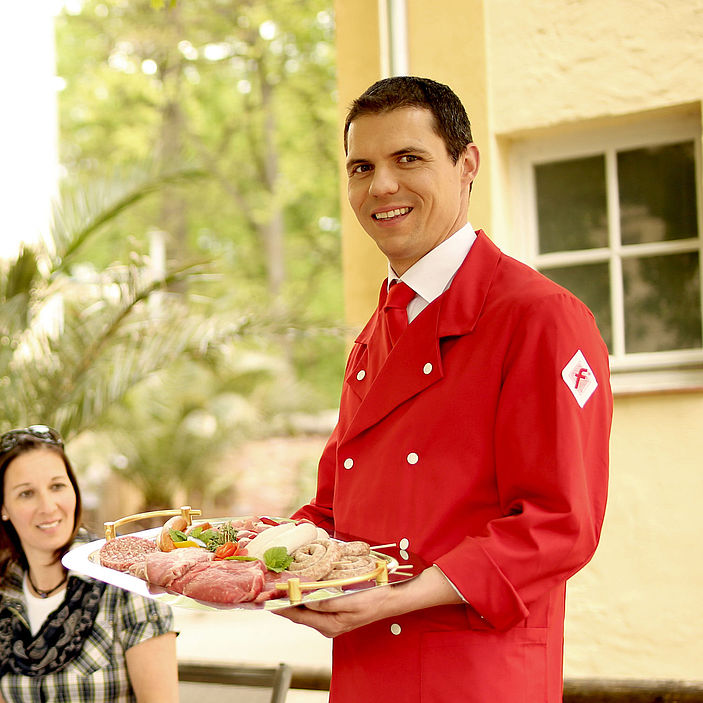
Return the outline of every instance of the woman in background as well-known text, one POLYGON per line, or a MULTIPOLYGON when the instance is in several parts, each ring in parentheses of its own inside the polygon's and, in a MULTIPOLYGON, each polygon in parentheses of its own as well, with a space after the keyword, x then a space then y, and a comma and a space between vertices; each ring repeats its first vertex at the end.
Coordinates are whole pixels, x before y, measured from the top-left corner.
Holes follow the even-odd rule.
POLYGON ((40 701, 67 701, 85 703, 172 703, 179 699, 175 636, 170 608, 155 601, 65 570, 60 560, 74 542, 89 539, 81 526, 81 498, 75 475, 66 455, 60 434, 43 424, 5 432, 0 440, 0 703, 32 703, 40 701))

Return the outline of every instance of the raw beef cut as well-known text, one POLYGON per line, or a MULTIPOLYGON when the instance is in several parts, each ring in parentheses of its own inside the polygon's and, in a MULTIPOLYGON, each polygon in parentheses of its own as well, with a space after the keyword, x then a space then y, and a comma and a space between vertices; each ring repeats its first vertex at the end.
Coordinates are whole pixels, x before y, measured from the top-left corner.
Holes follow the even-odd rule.
POLYGON ((198 547, 186 547, 167 552, 156 551, 147 555, 146 562, 145 579, 152 584, 170 588, 174 580, 182 576, 192 567, 201 562, 209 563, 214 558, 214 554, 198 547))
POLYGON ((260 561, 213 560, 213 554, 200 548, 179 548, 170 552, 155 552, 148 555, 145 561, 145 578, 150 584, 164 587, 192 598, 213 603, 233 604, 255 600, 264 587, 266 566, 260 561))
POLYGON ((287 571, 279 573, 271 572, 267 570, 265 574, 265 581, 262 589, 255 599, 255 602, 262 602, 268 600, 279 598, 287 596, 287 592, 276 588, 276 583, 285 583, 291 578, 295 577, 296 575, 287 571))
POLYGON ((168 588, 191 598, 214 603, 233 604, 254 601, 264 587, 266 566, 260 561, 245 562, 222 560, 224 561, 203 562, 196 564, 190 568, 181 576, 173 581, 168 588))

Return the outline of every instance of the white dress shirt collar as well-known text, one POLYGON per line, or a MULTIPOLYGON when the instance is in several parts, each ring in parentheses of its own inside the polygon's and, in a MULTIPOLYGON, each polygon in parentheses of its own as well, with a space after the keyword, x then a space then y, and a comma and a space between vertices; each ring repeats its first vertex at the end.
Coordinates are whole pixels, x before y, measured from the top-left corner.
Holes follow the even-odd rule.
POLYGON ((401 278, 396 275, 389 262, 388 269, 388 281, 401 280, 411 287, 424 301, 423 308, 442 294, 448 287, 476 239, 476 235, 472 226, 467 221, 467 224, 425 255, 404 273, 401 278))

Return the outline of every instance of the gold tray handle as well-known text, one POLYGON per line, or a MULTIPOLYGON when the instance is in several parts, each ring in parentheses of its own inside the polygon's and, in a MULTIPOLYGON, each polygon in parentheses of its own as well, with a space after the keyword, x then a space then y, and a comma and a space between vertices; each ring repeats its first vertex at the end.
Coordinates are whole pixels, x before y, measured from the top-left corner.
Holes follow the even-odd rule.
POLYGON ((145 512, 123 517, 115 521, 109 521, 104 523, 105 535, 106 540, 111 540, 117 537, 116 531, 118 527, 128 523, 156 517, 170 517, 179 515, 183 517, 188 525, 192 525, 192 516, 201 516, 201 510, 192 509, 190 506, 181 506, 180 509, 161 510, 145 512))
POLYGON ((310 582, 301 583, 299 578, 290 578, 287 582, 274 584, 277 590, 287 591, 291 604, 298 604, 302 602, 303 592, 308 591, 334 587, 340 587, 375 579, 377 585, 386 585, 389 583, 388 572, 388 562, 383 559, 377 559, 376 563, 377 565, 373 571, 354 577, 324 581, 310 582))

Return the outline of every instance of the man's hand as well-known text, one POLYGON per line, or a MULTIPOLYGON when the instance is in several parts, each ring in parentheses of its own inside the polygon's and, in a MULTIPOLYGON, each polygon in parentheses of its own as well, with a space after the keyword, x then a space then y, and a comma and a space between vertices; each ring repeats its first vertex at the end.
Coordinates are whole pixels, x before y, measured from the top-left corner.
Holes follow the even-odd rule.
POLYGON ((384 588, 365 590, 349 596, 321 601, 311 601, 304 605, 287 608, 276 613, 293 621, 311 627, 327 637, 334 637, 379 619, 378 613, 388 599, 393 586, 389 586, 384 588))
POLYGON ((274 612, 292 621, 312 627, 327 637, 333 637, 382 619, 437 605, 462 603, 461 599, 442 573, 437 567, 430 567, 416 578, 396 585, 359 591, 352 595, 320 601, 311 601, 301 606, 297 606, 274 612))

